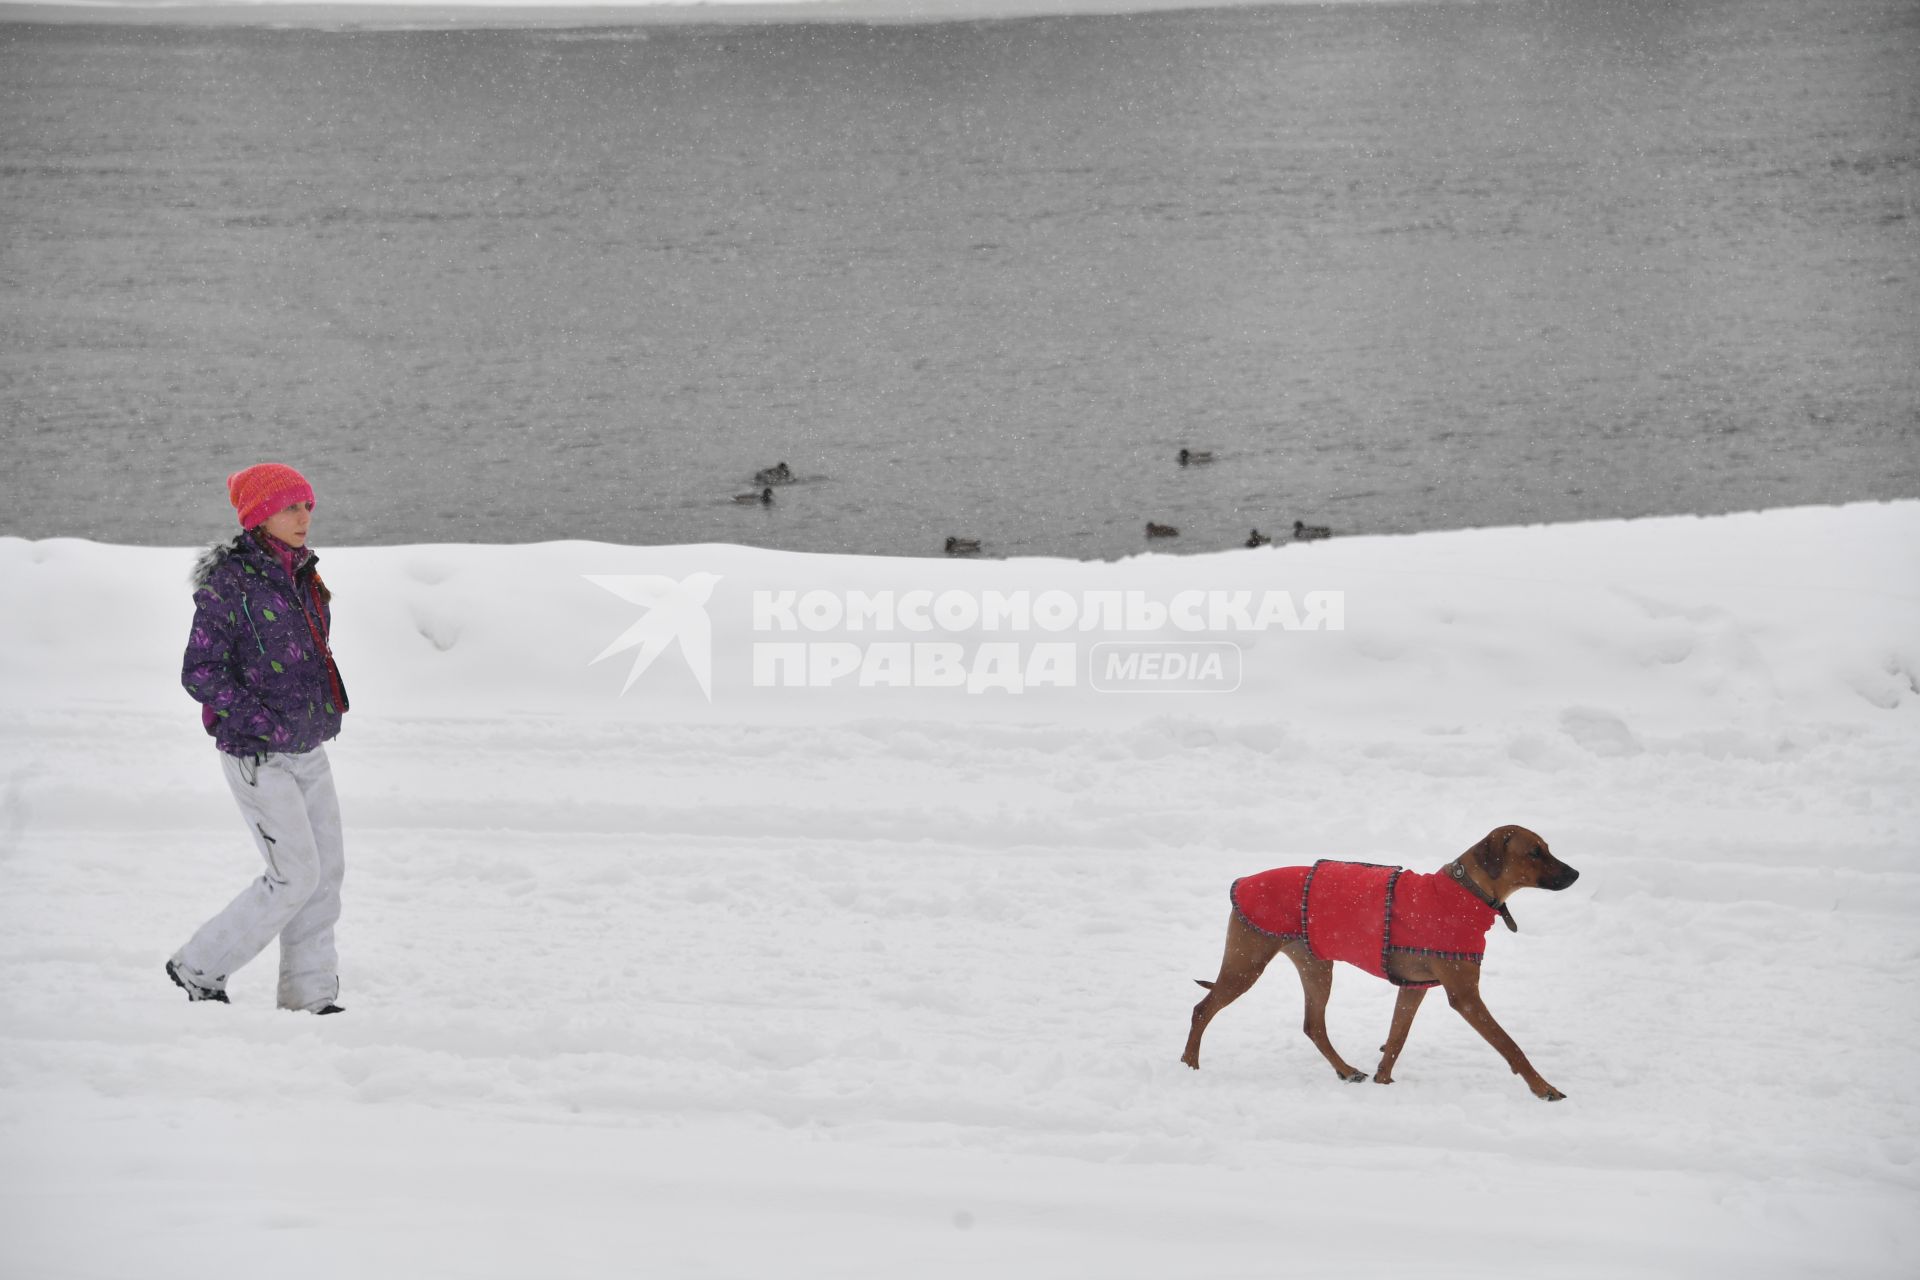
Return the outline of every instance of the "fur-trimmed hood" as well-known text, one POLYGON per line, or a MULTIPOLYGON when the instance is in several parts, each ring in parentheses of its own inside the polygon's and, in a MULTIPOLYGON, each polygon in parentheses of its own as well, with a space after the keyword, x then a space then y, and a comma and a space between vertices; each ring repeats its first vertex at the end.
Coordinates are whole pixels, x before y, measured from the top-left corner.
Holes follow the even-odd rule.
POLYGON ((196 559, 189 577, 189 584, 196 590, 207 586, 216 567, 230 556, 239 552, 250 540, 249 533, 243 532, 229 539, 213 543, 201 550, 196 559))
MULTIPOLYGON (((232 556, 246 556, 262 567, 275 562, 275 557, 252 531, 244 531, 225 540, 213 542, 199 552, 189 575, 189 584, 197 591, 207 586, 217 568, 232 556)), ((300 548, 296 557, 295 576, 311 573, 323 601, 331 602, 332 592, 317 574, 318 555, 309 548, 300 548)))

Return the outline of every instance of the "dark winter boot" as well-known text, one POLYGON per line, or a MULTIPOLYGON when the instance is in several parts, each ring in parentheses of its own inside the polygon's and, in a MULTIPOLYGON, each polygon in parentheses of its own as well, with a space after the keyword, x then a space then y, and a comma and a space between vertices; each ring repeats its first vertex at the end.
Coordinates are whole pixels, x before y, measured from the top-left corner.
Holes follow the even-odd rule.
POLYGON ((230 1003, 225 990, 215 987, 203 986, 184 974, 176 961, 170 960, 166 964, 166 973, 175 985, 185 991, 190 1002, 211 1001, 221 1003, 230 1003))

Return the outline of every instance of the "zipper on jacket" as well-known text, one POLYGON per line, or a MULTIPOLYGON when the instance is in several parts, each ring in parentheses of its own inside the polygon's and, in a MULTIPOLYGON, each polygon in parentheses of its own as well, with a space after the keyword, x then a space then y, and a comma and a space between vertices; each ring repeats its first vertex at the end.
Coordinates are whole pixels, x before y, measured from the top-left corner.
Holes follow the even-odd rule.
POLYGON ((261 654, 266 654, 264 644, 259 634, 252 615, 250 609, 248 596, 243 591, 242 600, 242 606, 249 623, 250 630, 255 638, 261 654))

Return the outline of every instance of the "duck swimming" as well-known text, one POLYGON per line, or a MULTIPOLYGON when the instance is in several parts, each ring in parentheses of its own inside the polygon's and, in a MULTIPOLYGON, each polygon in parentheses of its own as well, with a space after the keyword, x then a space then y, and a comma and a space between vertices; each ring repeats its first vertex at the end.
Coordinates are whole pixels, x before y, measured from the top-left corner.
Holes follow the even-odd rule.
POLYGON ((1163 538, 1180 536, 1178 528, 1170 525, 1160 524, 1149 521, 1146 525, 1146 538, 1163 538))
POLYGON ((1211 451, 1194 451, 1184 447, 1179 452, 1177 456, 1179 464, 1183 467, 1194 465, 1203 465, 1212 463, 1215 457, 1211 451))
POLYGON ((1262 533, 1257 528, 1253 528, 1250 533, 1244 545, 1248 548, 1256 548, 1261 546, 1270 545, 1272 541, 1271 537, 1262 533))
POLYGON ((774 466, 756 471, 753 480, 754 484, 763 486, 787 484, 794 482, 795 478, 787 462, 781 461, 774 466))
POLYGON ((758 493, 737 494, 733 498, 734 503, 743 504, 771 505, 773 501, 773 493, 771 488, 764 488, 758 493))
POLYGON ((953 536, 948 536, 945 541, 945 552, 950 555, 960 555, 976 553, 981 550, 981 541, 977 539, 961 538, 953 536))
POLYGON ((1329 526, 1309 526, 1296 519, 1293 528, 1293 535, 1296 540, 1303 541, 1323 540, 1331 537, 1332 532, 1329 526))

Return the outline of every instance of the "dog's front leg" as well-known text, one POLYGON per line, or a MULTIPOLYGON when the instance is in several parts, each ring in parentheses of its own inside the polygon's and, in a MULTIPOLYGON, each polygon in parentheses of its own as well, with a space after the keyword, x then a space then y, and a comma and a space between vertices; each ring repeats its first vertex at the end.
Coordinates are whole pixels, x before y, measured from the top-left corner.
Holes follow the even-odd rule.
POLYGON ((1439 974, 1450 1004, 1506 1060, 1514 1074, 1520 1074, 1536 1097, 1550 1101, 1561 1100, 1566 1096, 1549 1084, 1531 1065, 1519 1047, 1497 1022, 1486 1007, 1478 991, 1478 966, 1463 962, 1457 965, 1447 965, 1439 974))
POLYGON ((1388 1084, 1393 1083, 1391 1071, 1406 1042, 1411 1026, 1428 988, 1424 987, 1401 987, 1398 993, 1388 1040, 1382 1047, 1382 1057, 1373 1079, 1375 1083, 1388 1084))

